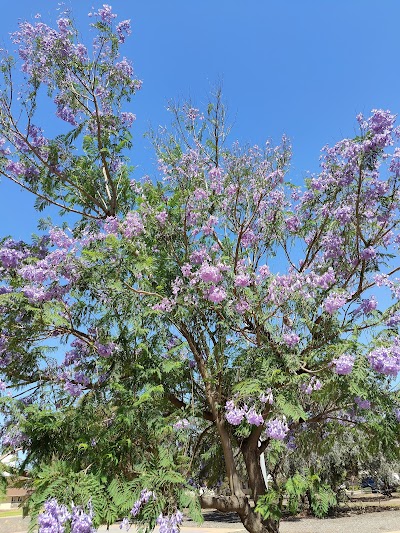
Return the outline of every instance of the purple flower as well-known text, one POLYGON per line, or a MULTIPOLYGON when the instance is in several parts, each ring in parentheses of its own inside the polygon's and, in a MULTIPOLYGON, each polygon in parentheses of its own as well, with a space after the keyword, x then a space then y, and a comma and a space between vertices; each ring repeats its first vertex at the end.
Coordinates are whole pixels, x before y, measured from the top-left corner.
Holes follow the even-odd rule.
POLYGON ((250 284, 251 280, 249 275, 247 274, 239 274, 235 276, 235 285, 239 287, 246 287, 250 284))
POLYGON ((189 277, 191 274, 192 265, 185 263, 181 268, 182 273, 185 277, 189 277))
POLYGON ((191 264, 196 265, 202 264, 204 261, 208 261, 211 259, 210 258, 205 247, 201 247, 200 249, 196 250, 191 254, 189 258, 191 264))
POLYGON ((289 430, 285 417, 284 416, 281 420, 276 418, 271 420, 267 423, 266 434, 268 437, 279 440, 284 440, 289 430))
POLYGON ((41 287, 30 286, 26 286, 24 287, 23 287, 22 291, 24 295, 30 302, 34 303, 38 303, 43 301, 46 299, 47 293, 45 289, 41 287))
POLYGON ((5 447, 14 448, 12 449, 20 448, 29 441, 27 437, 17 426, 13 426, 11 430, 7 432, 2 436, 1 441, 1 445, 5 447))
POLYGON ((222 169, 218 167, 214 167, 209 171, 210 185, 211 189, 217 194, 221 194, 223 189, 223 171, 222 169))
POLYGON ((130 112, 123 112, 120 114, 121 122, 128 127, 130 127, 136 119, 136 115, 130 112))
POLYGON ((164 226, 167 220, 168 216, 167 212, 164 209, 163 211, 159 213, 155 216, 156 220, 160 223, 161 226, 164 226))
POLYGON ((78 125, 78 123, 76 119, 76 112, 75 112, 67 105, 58 105, 56 112, 56 116, 64 121, 69 123, 74 126, 78 125))
POLYGON ((237 407, 236 406, 232 400, 226 402, 225 410, 226 409, 225 417, 228 422, 229 423, 236 426, 240 424, 244 418, 246 413, 246 411, 237 407))
POLYGON ((285 344, 289 347, 293 347, 299 343, 300 339, 300 337, 296 334, 292 332, 291 333, 287 333, 283 335, 283 340, 285 344))
POLYGON ((241 315, 250 309, 250 306, 248 302, 242 299, 238 302, 237 302, 235 306, 235 310, 241 315))
POLYGON ((254 408, 250 408, 246 413, 246 418, 249 424, 252 424, 258 426, 262 425, 264 422, 263 416, 262 415, 255 412, 254 408))
POLYGON ((119 527, 121 529, 125 529, 127 532, 130 528, 130 524, 129 519, 125 517, 122 521, 119 527))
POLYGON ((287 229, 292 233, 297 231, 300 225, 300 222, 298 218, 299 217, 293 216, 291 217, 290 217, 285 221, 287 229))
POLYGON ((180 419, 182 420, 178 420, 173 426, 174 429, 178 430, 185 429, 190 426, 190 422, 186 419, 180 419))
POLYGON ((189 120, 194 121, 200 114, 199 109, 191 107, 188 107, 186 110, 186 115, 189 120))
POLYGON ((323 387, 321 383, 314 375, 309 382, 308 384, 304 382, 301 386, 301 390, 305 392, 307 394, 311 394, 313 390, 319 390, 323 387))
POLYGON ((375 258, 376 256, 376 252, 374 248, 372 247, 367 247, 360 253, 360 257, 365 260, 370 260, 375 258))
POLYGON ((91 11, 88 15, 89 17, 96 16, 100 18, 102 22, 106 23, 107 24, 111 24, 113 19, 117 17, 117 15, 113 13, 112 12, 112 8, 110 5, 104 4, 103 3, 103 7, 98 9, 98 11, 93 13, 91 11))
POLYGON ((341 307, 347 302, 347 298, 343 294, 331 293, 325 300, 323 303, 323 307, 326 312, 332 315, 333 314, 341 307))
POLYGON ((160 303, 153 305, 152 309, 160 311, 168 312, 172 312, 174 305, 175 307, 175 302, 174 302, 167 298, 163 298, 160 303))
POLYGON ((56 499, 52 497, 52 499, 46 501, 44 505, 44 512, 39 515, 38 520, 39 529, 39 533, 64 533, 65 530, 64 525, 71 517, 71 515, 68 511, 67 507, 63 505, 59 505, 56 499))
POLYGON ((203 225, 201 229, 204 235, 208 236, 213 234, 215 225, 218 223, 218 218, 214 216, 211 215, 204 226, 203 225))
POLYGON ((105 219, 103 227, 106 234, 115 235, 118 233, 119 227, 119 221, 117 217, 114 217, 110 216, 105 219))
POLYGON ((136 212, 129 212, 127 215, 125 220, 122 224, 123 231, 122 232, 125 237, 128 238, 140 235, 144 230, 144 226, 142 221, 139 216, 136 212))
POLYGON ((102 357, 109 357, 113 352, 115 348, 115 344, 112 342, 110 342, 104 345, 96 341, 94 344, 97 350, 98 354, 102 357))
POLYGON ((265 393, 262 393, 259 398, 260 402, 265 404, 268 403, 271 405, 272 405, 274 400, 273 398, 273 394, 271 388, 268 388, 265 393))
POLYGON ((159 533, 179 533, 180 529, 180 525, 183 520, 183 514, 178 510, 170 516, 161 514, 159 516, 157 519, 157 525, 159 525, 159 533))
POLYGON ((248 230, 242 235, 241 242, 242 246, 246 248, 251 246, 257 242, 258 238, 252 230, 248 230))
POLYGON ((207 299, 212 302, 215 303, 219 303, 223 301, 226 297, 227 295, 224 289, 219 287, 213 287, 208 291, 207 295, 207 299))
POLYGON ((360 409, 370 409, 371 405, 370 401, 365 399, 364 400, 357 396, 357 397, 354 398, 355 403, 357 404, 360 409))
POLYGON ((377 308, 377 302, 374 296, 372 296, 368 299, 363 299, 360 307, 364 314, 368 314, 377 308))
POLYGON ((394 410, 395 416, 398 422, 400 422, 400 408, 397 408, 394 410))
POLYGON ((121 75, 126 78, 130 78, 133 76, 134 72, 132 64, 126 57, 123 57, 123 59, 115 64, 116 73, 121 75))
POLYGON ((5 246, 2 248, 0 248, 0 261, 3 267, 8 268, 15 268, 19 265, 21 260, 27 255, 20 250, 15 249, 5 246))
POLYGON ((259 276, 261 279, 262 280, 266 278, 270 275, 270 270, 268 266, 266 265, 262 265, 261 267, 260 265, 258 272, 259 270, 259 276))
POLYGON ((331 362, 335 365, 335 370, 337 374, 342 375, 346 375, 352 372, 355 360, 355 357, 346 353, 335 359, 331 362))
POLYGON ((67 382, 64 385, 64 390, 70 394, 71 396, 78 397, 81 395, 83 390, 81 385, 80 384, 76 384, 69 381, 65 381, 67 382))
POLYGON ((92 508, 90 502, 88 505, 88 513, 85 513, 81 507, 72 505, 71 526, 71 533, 96 533, 96 530, 94 529, 92 520, 93 518, 93 513, 92 508))
POLYGON ((203 200, 207 198, 208 198, 209 193, 205 190, 201 188, 198 188, 194 190, 193 194, 195 199, 198 200, 203 200))
POLYGON ((383 347, 377 348, 368 354, 367 358, 371 366, 374 370, 378 372, 386 375, 390 375, 396 377, 400 369, 400 347, 395 344, 388 347, 383 347))
POLYGON ((9 161, 6 165, 6 170, 13 174, 17 176, 20 176, 25 175, 26 169, 25 165, 19 162, 9 161))
POLYGON ((223 279, 221 274, 219 268, 216 267, 208 264, 209 263, 203 263, 200 268, 198 272, 199 277, 202 281, 206 282, 217 283, 221 281, 223 279))
POLYGON ((131 28, 130 19, 119 22, 116 27, 116 32, 118 36, 119 40, 120 43, 124 43, 125 41, 126 36, 130 35, 132 32, 131 28))
POLYGON ((71 21, 69 19, 65 18, 61 18, 57 20, 57 25, 59 30, 61 34, 68 35, 72 34, 71 33, 71 28, 70 30, 71 25, 71 21))
POLYGON ((136 517, 139 513, 141 509, 142 506, 149 501, 151 497, 152 497, 155 501, 156 497, 155 493, 145 488, 141 492, 141 494, 139 498, 134 504, 130 512, 133 517, 136 517))
POLYGON ((374 109, 372 111, 373 115, 368 119, 368 126, 371 131, 376 135, 383 134, 393 129, 393 126, 396 119, 396 115, 392 115, 387 109, 387 111, 374 109))
POLYGON ((343 255, 343 248, 344 241, 342 237, 330 230, 321 240, 321 245, 325 250, 324 257, 327 259, 335 259, 343 255))
POLYGON ((75 240, 67 235, 61 228, 54 227, 49 230, 49 234, 50 238, 52 244, 64 249, 68 249, 75 244, 75 240))
POLYGON ((400 322, 400 313, 395 313, 395 314, 389 317, 385 322, 388 327, 393 327, 399 324, 400 322))
POLYGON ((345 224, 351 221, 353 217, 353 211, 351 206, 345 205, 347 206, 341 206, 334 212, 334 216, 341 224, 345 224))

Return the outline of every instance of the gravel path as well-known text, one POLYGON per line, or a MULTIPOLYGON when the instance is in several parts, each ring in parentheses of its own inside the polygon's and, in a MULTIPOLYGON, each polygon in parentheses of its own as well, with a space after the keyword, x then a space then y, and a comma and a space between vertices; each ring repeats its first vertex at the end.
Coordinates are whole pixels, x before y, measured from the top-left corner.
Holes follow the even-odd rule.
MULTIPOLYGON (((281 523, 280 533, 400 533, 400 510, 394 510, 361 514, 336 518, 328 518, 323 520, 313 519, 296 519, 286 520, 281 523)), ((223 514, 215 512, 207 515, 207 519, 201 527, 187 521, 182 528, 182 533, 223 533, 244 532, 243 527, 233 514, 223 514)), ((0 533, 27 533, 29 520, 16 517, 0 518, 0 533)), ((112 533, 122 533, 118 525, 113 525, 108 531, 112 533)), ((99 533, 107 532, 107 528, 101 527, 99 533)), ((129 533, 135 533, 132 528, 129 533)))

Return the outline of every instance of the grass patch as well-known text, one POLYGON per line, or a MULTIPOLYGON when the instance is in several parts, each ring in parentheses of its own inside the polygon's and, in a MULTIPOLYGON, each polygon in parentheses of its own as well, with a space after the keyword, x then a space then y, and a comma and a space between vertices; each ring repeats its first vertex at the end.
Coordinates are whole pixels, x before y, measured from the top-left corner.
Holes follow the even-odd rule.
POLYGON ((8 517, 21 516, 22 518, 22 509, 12 509, 14 510, 9 510, 1 511, 0 509, 0 518, 4 517, 8 517))

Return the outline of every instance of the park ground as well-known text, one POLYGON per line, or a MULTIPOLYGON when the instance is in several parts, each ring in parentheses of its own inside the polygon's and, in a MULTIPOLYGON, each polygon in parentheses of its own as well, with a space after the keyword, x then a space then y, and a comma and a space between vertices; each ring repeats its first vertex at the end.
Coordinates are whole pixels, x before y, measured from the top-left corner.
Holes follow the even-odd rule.
MULTIPOLYGON (((342 513, 336 517, 321 519, 303 517, 286 519, 281 522, 280 533, 400 533, 400 497, 390 498, 384 498, 377 494, 371 494, 367 496, 362 494, 353 494, 352 501, 346 502, 342 513)), ((209 511, 204 513, 205 521, 200 527, 189 520, 185 521, 181 529, 182 533, 240 533, 245 531, 235 515, 230 513, 224 514, 213 511, 209 511)), ((28 519, 24 519, 20 516, 8 516, 12 513, 0 513, 0 533, 28 533, 28 519)), ((120 525, 116 524, 109 528, 101 527, 98 533, 121 533, 120 525)), ((135 529, 131 528, 129 533, 135 533, 135 529)))

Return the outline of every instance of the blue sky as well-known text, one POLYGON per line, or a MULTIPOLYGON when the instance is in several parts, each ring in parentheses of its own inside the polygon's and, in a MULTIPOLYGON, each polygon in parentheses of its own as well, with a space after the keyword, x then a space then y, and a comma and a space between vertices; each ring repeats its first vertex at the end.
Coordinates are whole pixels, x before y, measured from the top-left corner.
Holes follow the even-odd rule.
MULTIPOLYGON (((219 80, 223 80, 223 91, 234 126, 230 140, 261 144, 269 137, 277 141, 284 132, 292 141, 294 154, 291 173, 292 179, 300 183, 307 170, 317 171, 320 148, 326 144, 332 144, 342 137, 354 135, 356 128, 355 115, 360 112, 367 114, 373 108, 384 108, 396 113, 400 111, 400 71, 398 67, 400 4, 399 0, 279 0, 172 0, 168 2, 163 0, 109 0, 121 19, 131 18, 133 31, 123 53, 133 61, 138 76, 144 82, 142 91, 132 101, 130 110, 136 113, 137 121, 133 128, 134 142, 131 161, 138 167, 134 177, 155 173, 151 148, 142 135, 150 125, 168 124, 169 118, 166 108, 168 100, 190 98, 199 106, 206 104, 209 92, 219 80)), ((18 238, 27 238, 34 229, 38 216, 32 208, 34 199, 3 179, 0 183, 2 206, 0 213, 0 235, 11 233, 18 238)), ((18 20, 32 20, 37 11, 41 13, 44 21, 55 20, 60 3, 56 0, 19 0, 7 3, 0 20, 0 37, 8 48, 8 34, 16 29, 18 20)), ((85 32, 90 21, 86 13, 102 4, 84 0, 65 2, 65 7, 71 7, 78 26, 85 32)), ((54 127, 51 114, 45 113, 45 130, 54 127)))

